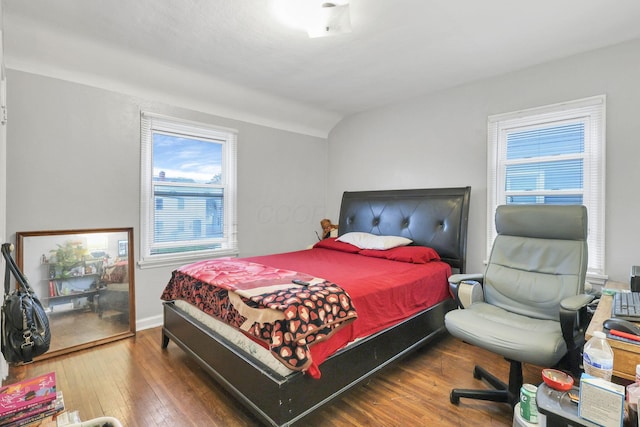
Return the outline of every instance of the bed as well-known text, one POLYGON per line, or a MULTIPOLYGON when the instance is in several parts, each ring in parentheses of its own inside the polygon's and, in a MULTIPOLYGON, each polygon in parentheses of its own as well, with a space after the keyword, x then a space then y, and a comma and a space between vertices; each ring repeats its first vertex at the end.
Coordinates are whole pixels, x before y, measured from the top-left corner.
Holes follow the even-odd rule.
POLYGON ((101 318, 105 315, 120 314, 116 318, 122 321, 128 322, 130 306, 130 287, 128 267, 128 261, 117 261, 117 262, 104 268, 100 281, 100 288, 98 302, 98 313, 101 318))
MULTIPOLYGON (((172 341, 192 357, 225 388, 267 425, 281 426, 293 424, 369 376, 444 332, 444 314, 456 306, 448 294, 446 276, 453 271, 464 273, 470 187, 453 188, 344 192, 339 219, 339 236, 361 232, 384 236, 402 236, 412 240, 409 250, 426 247, 436 251, 440 260, 416 264, 380 258, 378 250, 367 255, 316 245, 315 249, 259 257, 243 258, 244 262, 303 275, 305 279, 320 277, 329 287, 335 284, 347 291, 356 310, 357 317, 347 309, 339 327, 309 345, 305 369, 297 370, 266 359, 262 353, 270 351, 246 336, 226 334, 227 327, 178 299, 164 302, 163 349, 172 341), (414 282, 418 280, 436 281, 424 303, 414 296, 405 297, 403 308, 394 311, 393 291, 386 290, 386 284, 397 278, 414 282), (388 294, 379 294, 374 303, 364 301, 357 285, 364 278, 368 286, 388 294), (380 300, 392 301, 391 307, 382 309, 389 318, 381 319, 373 326, 363 322, 373 312, 380 311, 380 300), (414 279, 412 273, 422 269, 434 269, 431 279, 414 279), (385 274, 372 274, 382 264, 393 267, 385 274), (324 258, 324 266, 316 265, 316 257, 324 258), (411 306, 407 313, 406 303, 411 306)), ((416 286, 417 292, 426 292, 426 286, 416 286)), ((327 240, 329 246, 337 243, 327 240)))

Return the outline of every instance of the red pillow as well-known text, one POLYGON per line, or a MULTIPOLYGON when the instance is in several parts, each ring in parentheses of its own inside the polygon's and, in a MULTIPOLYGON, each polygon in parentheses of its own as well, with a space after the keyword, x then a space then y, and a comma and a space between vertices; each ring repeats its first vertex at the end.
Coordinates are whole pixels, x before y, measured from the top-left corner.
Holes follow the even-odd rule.
POLYGON ((316 248, 321 248, 335 250, 350 253, 357 253, 361 251, 361 249, 354 245, 340 241, 335 238, 330 237, 322 240, 316 243, 313 247, 316 248))
POLYGON ((433 249, 429 247, 419 246, 403 246, 385 250, 373 250, 369 249, 361 250, 359 254, 372 257, 381 258, 397 261, 419 264, 424 264, 436 260, 440 260, 439 254, 433 249))

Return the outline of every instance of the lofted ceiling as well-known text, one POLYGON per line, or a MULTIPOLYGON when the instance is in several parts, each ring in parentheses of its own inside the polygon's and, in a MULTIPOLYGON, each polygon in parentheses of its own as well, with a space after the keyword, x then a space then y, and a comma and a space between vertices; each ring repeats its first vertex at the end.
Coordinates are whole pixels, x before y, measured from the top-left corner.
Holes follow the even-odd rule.
POLYGON ((303 30, 284 25, 273 12, 276 5, 311 0, 2 0, 6 67, 85 83, 217 114, 324 137, 342 117, 455 86, 640 37, 640 0, 545 0, 531 1, 503 0, 350 0, 352 33, 312 39, 303 30))

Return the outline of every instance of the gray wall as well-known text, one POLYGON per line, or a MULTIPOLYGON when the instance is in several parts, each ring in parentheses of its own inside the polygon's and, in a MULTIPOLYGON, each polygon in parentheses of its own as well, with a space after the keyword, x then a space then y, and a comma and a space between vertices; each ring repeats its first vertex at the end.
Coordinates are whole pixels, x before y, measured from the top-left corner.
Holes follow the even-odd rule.
MULTIPOLYGON (((7 235, 13 240, 17 231, 27 231, 119 227, 133 227, 137 261, 138 257, 140 190, 140 109, 148 111, 238 129, 238 225, 240 256, 249 256, 305 248, 316 240, 314 230, 320 230, 319 223, 325 212, 327 173, 327 144, 326 139, 308 136, 182 109, 88 86, 13 70, 8 70, 8 101, 10 117, 7 130, 7 235)), ((140 328, 159 323, 161 311, 160 295, 174 267, 135 270, 137 319, 140 328)))
POLYGON ((573 57, 567 58, 494 78, 480 81, 395 105, 346 118, 333 129, 329 137, 329 167, 328 212, 337 216, 341 193, 346 190, 463 186, 472 185, 468 247, 468 271, 484 272, 487 198, 486 168, 487 146, 486 122, 489 115, 513 111, 603 94, 607 94, 606 203, 606 271, 610 279, 628 282, 631 265, 640 265, 640 191, 640 121, 638 117, 640 101, 640 40, 573 57))
MULTIPOLYGON (((136 240, 139 236, 139 113, 142 109, 238 129, 239 237, 241 257, 303 248, 314 241, 319 219, 327 215, 336 221, 342 192, 346 190, 463 186, 472 185, 468 271, 482 271, 485 257, 486 199, 486 116, 600 94, 607 94, 606 271, 613 280, 628 281, 630 265, 640 264, 640 234, 638 184, 640 177, 640 120, 636 118, 640 101, 640 40, 511 73, 346 118, 332 130, 329 141, 317 138, 192 111, 79 84, 13 70, 8 71, 7 184, 7 234, 11 239, 16 231, 134 226, 136 240)), ((155 325, 160 321, 160 292, 170 276, 171 267, 136 270, 136 312, 139 326, 155 325)))

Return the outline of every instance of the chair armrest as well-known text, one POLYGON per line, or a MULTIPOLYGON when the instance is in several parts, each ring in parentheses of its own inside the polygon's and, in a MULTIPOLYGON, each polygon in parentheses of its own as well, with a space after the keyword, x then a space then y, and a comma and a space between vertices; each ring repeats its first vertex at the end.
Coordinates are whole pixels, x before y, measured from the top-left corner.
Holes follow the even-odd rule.
POLYGON ((484 278, 484 274, 482 273, 477 273, 475 274, 456 274, 449 276, 448 281, 451 284, 457 284, 464 280, 474 280, 479 282, 482 283, 484 278))
POLYGON ((483 287, 481 283, 477 281, 466 280, 459 283, 457 288, 458 294, 458 303, 461 308, 467 308, 475 303, 484 301, 484 296, 483 287))
POLYGON ((476 302, 484 300, 482 285, 484 274, 456 274, 449 277, 449 289, 452 296, 456 302, 459 308, 465 308, 476 302))
POLYGON ((589 294, 581 294, 569 297, 562 300, 560 304, 562 309, 573 311, 577 311, 584 307, 591 302, 594 298, 594 296, 589 294))
POLYGON ((595 296, 587 294, 580 294, 563 299, 560 304, 560 311, 559 316, 563 337, 567 346, 570 368, 574 375, 579 376, 581 371, 579 364, 579 357, 585 341, 584 335, 588 325, 587 306, 595 296))

